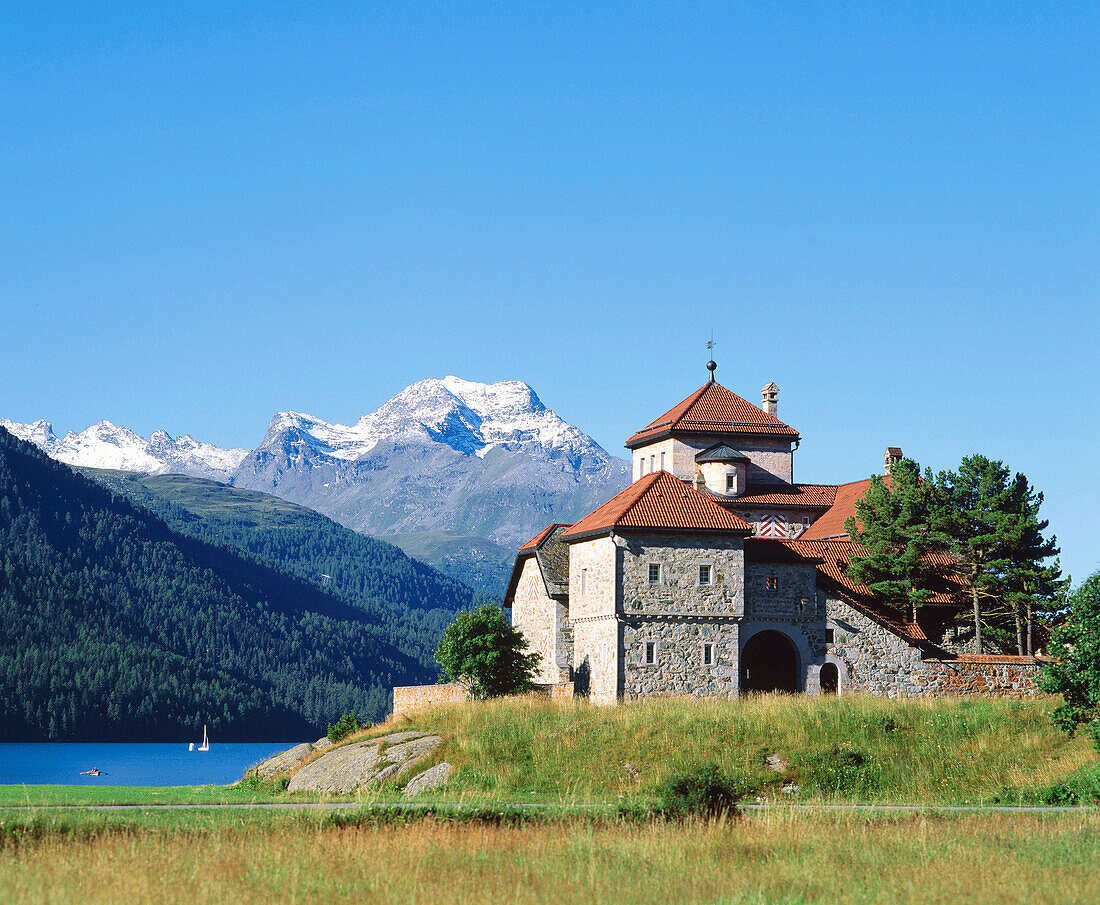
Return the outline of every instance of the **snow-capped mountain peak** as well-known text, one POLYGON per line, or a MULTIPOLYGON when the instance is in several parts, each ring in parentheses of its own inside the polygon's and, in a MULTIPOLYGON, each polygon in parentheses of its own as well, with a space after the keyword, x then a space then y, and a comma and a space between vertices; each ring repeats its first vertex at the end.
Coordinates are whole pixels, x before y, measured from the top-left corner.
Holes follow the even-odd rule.
POLYGON ((478 383, 451 376, 440 379, 431 378, 414 383, 391 398, 374 412, 363 416, 352 426, 329 423, 313 416, 292 412, 278 413, 271 421, 263 446, 280 445, 291 439, 329 457, 352 461, 364 458, 383 440, 430 443, 442 443, 462 453, 484 457, 493 447, 535 445, 550 449, 565 449, 574 455, 584 452, 606 461, 610 457, 593 440, 546 408, 529 385, 519 381, 504 381, 490 384, 478 383))
POLYGON ((130 471, 155 474, 171 472, 192 474, 226 481, 247 454, 249 450, 227 450, 196 441, 185 435, 176 441, 164 430, 155 430, 148 440, 125 427, 104 419, 80 432, 70 431, 60 440, 56 438, 49 422, 41 421, 26 425, 0 418, 0 424, 16 436, 33 443, 53 458, 72 466, 130 471))

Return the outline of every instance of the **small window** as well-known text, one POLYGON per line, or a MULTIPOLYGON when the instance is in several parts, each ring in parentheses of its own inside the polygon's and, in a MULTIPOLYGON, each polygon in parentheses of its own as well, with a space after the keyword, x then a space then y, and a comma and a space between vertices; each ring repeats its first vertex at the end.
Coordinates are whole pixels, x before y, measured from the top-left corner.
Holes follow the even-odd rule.
POLYGON ((830 628, 825 631, 826 641, 829 645, 835 643, 835 629, 830 628))
POLYGON ((765 580, 765 589, 771 591, 778 591, 778 580, 777 576, 768 576, 765 580))
POLYGON ((650 584, 656 584, 660 582, 661 578, 661 567, 659 563, 649 563, 648 568, 648 580, 650 584))
POLYGON ((656 641, 645 641, 645 661, 646 665, 652 665, 656 663, 656 641))
POLYGON ((726 492, 730 493, 734 492, 735 488, 736 480, 736 475, 731 473, 726 475, 726 492))
POLYGON ((714 643, 703 643, 703 666, 710 666, 714 664, 714 643))
POLYGON ((655 471, 655 455, 651 455, 649 463, 649 469, 651 473, 655 471))
POLYGON ((699 585, 710 585, 712 582, 712 567, 709 565, 699 565, 699 585))
POLYGON ((665 471, 665 452, 660 452, 660 469, 665 471))
POLYGON ((580 577, 580 592, 582 595, 586 593, 587 575, 587 569, 582 569, 580 577))

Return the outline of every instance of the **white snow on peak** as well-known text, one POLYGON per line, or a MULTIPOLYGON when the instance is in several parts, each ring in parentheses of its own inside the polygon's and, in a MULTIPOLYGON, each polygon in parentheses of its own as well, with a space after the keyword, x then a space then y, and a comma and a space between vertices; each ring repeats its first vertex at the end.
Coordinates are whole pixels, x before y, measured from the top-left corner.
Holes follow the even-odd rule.
POLYGON ((54 459, 73 466, 109 469, 156 474, 177 471, 227 478, 242 462, 249 450, 227 450, 196 441, 186 435, 176 440, 163 430, 155 430, 148 441, 132 431, 104 419, 80 432, 70 431, 60 441, 55 437, 49 422, 40 421, 27 425, 0 419, 0 424, 22 439, 33 443, 54 459))
POLYGON ((363 459, 382 440, 442 442, 462 452, 483 457, 495 447, 520 444, 567 450, 573 453, 590 452, 608 459, 607 454, 590 438, 545 407, 528 384, 518 381, 505 381, 489 384, 468 381, 449 375, 441 380, 433 378, 416 382, 395 395, 374 412, 363 416, 352 426, 329 423, 309 415, 292 412, 279 413, 273 418, 264 444, 279 442, 287 432, 320 452, 341 460, 363 459))

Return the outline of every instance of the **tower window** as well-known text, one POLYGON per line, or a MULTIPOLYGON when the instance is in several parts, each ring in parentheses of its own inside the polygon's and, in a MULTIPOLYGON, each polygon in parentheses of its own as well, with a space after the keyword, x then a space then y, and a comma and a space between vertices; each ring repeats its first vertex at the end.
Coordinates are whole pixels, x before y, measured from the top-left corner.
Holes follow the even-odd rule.
POLYGON ((714 643, 708 643, 703 644, 702 648, 703 660, 703 666, 710 666, 714 664, 714 643))
POLYGON ((583 596, 586 592, 587 576, 587 569, 582 569, 580 577, 580 592, 583 596))
POLYGON ((660 583, 661 577, 661 567, 659 563, 648 563, 648 582, 651 584, 655 584, 660 583))
POLYGON ((649 468, 651 474, 655 470, 655 455, 650 455, 649 468))
POLYGON ((709 565, 700 565, 698 573, 700 585, 712 585, 712 567, 709 565))
POLYGON ((726 492, 731 493, 735 491, 736 487, 736 475, 732 473, 726 475, 726 492))
POLYGON ((765 589, 771 591, 778 591, 778 580, 777 576, 768 576, 765 580, 765 589))
POLYGON ((656 641, 645 641, 645 665, 654 665, 656 662, 656 641))
POLYGON ((665 452, 660 452, 660 469, 665 471, 665 452))

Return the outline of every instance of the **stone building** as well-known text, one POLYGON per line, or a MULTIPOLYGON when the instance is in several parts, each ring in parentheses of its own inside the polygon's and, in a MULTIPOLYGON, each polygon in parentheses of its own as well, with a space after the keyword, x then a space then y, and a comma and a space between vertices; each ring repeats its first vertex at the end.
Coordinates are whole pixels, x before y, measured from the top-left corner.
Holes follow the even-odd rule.
MULTIPOLYGON (((757 407, 712 380, 626 440, 633 457, 633 484, 574 525, 551 524, 519 550, 505 599, 514 623, 541 658, 537 682, 550 686, 572 681, 577 692, 600 704, 671 695, 734 697, 749 691, 836 693, 851 690, 901 697, 953 693, 1030 694, 1037 663, 1033 658, 960 653, 951 628, 961 589, 946 582, 914 620, 881 604, 847 576, 847 563, 855 548, 843 526, 871 479, 840 485, 794 483, 792 456, 801 439, 798 432, 778 419, 778 387, 766 385, 757 407)), ((886 469, 901 458, 900 448, 886 452, 886 469)))

